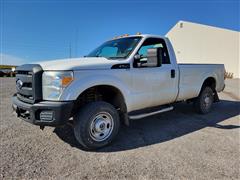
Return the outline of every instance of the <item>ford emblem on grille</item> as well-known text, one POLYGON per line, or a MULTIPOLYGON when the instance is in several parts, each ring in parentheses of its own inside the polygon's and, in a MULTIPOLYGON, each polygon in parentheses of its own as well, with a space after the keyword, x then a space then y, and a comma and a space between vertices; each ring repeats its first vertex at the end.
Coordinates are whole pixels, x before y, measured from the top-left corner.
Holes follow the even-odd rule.
POLYGON ((19 91, 22 87, 23 85, 23 83, 19 78, 19 81, 18 79, 16 83, 16 87, 19 91))

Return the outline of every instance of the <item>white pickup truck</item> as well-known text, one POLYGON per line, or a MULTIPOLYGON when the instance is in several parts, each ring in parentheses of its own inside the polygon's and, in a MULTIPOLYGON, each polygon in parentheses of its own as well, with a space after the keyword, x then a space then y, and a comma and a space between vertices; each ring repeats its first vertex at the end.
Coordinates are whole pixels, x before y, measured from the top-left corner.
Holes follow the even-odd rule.
POLYGON ((174 102, 185 101, 192 102, 197 112, 204 114, 210 111, 213 103, 219 101, 217 93, 223 90, 225 86, 224 81, 224 65, 220 64, 177 64, 176 57, 172 46, 168 38, 152 35, 133 35, 131 36, 124 36, 107 41, 83 58, 78 58, 41 62, 37 64, 27 64, 17 67, 16 72, 16 85, 17 93, 12 97, 13 107, 18 117, 23 119, 42 128, 45 126, 59 126, 72 122, 75 136, 79 143, 84 147, 88 149, 94 149, 102 147, 110 143, 116 136, 119 130, 121 123, 128 125, 130 119, 137 119, 172 110, 174 102))

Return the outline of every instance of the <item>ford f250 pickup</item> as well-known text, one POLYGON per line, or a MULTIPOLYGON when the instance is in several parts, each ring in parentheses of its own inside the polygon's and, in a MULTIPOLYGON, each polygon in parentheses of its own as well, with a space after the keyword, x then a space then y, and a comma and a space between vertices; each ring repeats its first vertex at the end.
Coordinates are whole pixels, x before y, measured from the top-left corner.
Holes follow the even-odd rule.
POLYGON ((129 119, 138 119, 164 112, 172 110, 175 102, 184 101, 192 102, 197 112, 204 114, 208 113, 211 109, 213 103, 219 101, 217 92, 221 91, 225 88, 224 79, 224 65, 220 64, 178 64, 175 55, 173 48, 168 38, 154 35, 133 35, 115 38, 104 43, 85 57, 42 62, 35 64, 27 64, 17 67, 16 72, 16 94, 12 97, 13 107, 18 117, 23 119, 42 128, 45 126, 60 126, 72 122, 74 133, 77 140, 81 145, 87 149, 96 149, 109 144, 116 136, 120 128, 120 124, 129 124, 129 119))

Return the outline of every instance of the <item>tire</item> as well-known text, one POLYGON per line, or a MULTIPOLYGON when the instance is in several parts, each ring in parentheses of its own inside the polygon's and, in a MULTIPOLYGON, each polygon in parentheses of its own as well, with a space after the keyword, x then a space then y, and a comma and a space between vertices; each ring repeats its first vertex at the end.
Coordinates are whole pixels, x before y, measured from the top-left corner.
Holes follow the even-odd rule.
POLYGON ((201 114, 206 114, 210 112, 214 101, 214 94, 212 88, 211 88, 207 86, 205 87, 201 90, 201 91, 199 95, 194 102, 194 106, 196 111, 201 114))
POLYGON ((119 115, 117 111, 111 104, 101 101, 97 102, 92 102, 84 106, 77 114, 74 118, 74 133, 77 140, 84 148, 91 150, 100 148, 107 145, 111 143, 118 133, 120 126, 120 124, 119 115))

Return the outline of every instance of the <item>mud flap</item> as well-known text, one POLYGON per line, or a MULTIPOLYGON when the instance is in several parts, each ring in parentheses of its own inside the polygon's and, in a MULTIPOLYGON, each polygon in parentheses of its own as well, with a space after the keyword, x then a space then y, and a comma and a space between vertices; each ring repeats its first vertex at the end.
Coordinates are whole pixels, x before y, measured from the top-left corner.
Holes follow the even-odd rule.
POLYGON ((219 102, 220 100, 217 92, 216 91, 215 89, 214 92, 214 102, 219 102))

